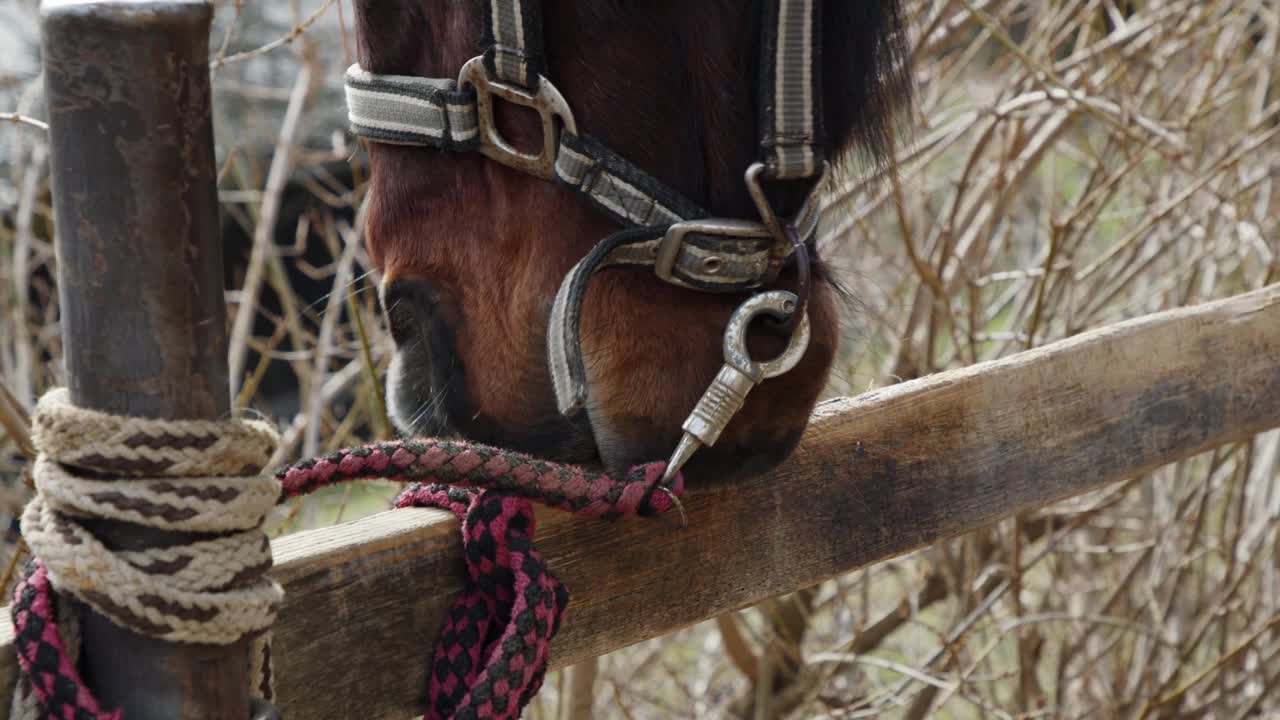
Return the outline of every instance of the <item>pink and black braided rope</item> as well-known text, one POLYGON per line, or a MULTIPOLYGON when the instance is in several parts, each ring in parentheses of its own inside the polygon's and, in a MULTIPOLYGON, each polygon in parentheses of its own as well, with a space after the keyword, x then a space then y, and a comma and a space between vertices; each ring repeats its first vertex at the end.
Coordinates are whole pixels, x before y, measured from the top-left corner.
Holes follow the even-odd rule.
POLYGON ((425 718, 505 718, 517 716, 541 685, 548 657, 548 647, 568 602, 567 590, 547 569, 541 554, 532 546, 535 518, 529 501, 509 494, 437 485, 419 485, 406 490, 397 501, 397 507, 430 506, 450 509, 462 521, 468 585, 450 608, 436 644, 428 687, 429 708, 425 718))
POLYGON ((76 667, 72 664, 57 628, 54 594, 44 566, 38 559, 27 565, 16 587, 11 608, 11 615, 15 630, 15 644, 21 673, 27 680, 47 718, 79 720, 121 720, 121 711, 105 711, 82 681, 76 667))
MULTIPOLYGON (((667 488, 659 485, 664 463, 637 466, 620 479, 487 446, 443 440, 406 440, 351 448, 283 468, 275 475, 282 483, 281 501, 344 481, 379 478, 414 483, 398 496, 395 507, 434 507, 452 511, 461 523, 468 577, 464 590, 451 606, 435 648, 429 680, 427 720, 499 720, 517 717, 542 684, 550 646, 568 602, 568 594, 533 544, 535 525, 532 501, 590 517, 613 519, 630 515, 657 515, 677 506, 683 485, 679 474, 667 488)), ((52 590, 42 565, 35 560, 17 587, 12 608, 20 665, 49 717, 83 720, 121 720, 119 712, 104 711, 80 679, 66 653, 56 629, 52 590)))
POLYGON ((551 642, 568 602, 568 593, 533 545, 535 523, 531 500, 578 514, 608 519, 662 513, 674 506, 683 487, 679 475, 670 488, 657 486, 665 466, 661 463, 634 467, 626 478, 618 479, 500 449, 462 442, 414 440, 367 445, 296 464, 278 473, 287 498, 346 480, 374 477, 423 483, 411 486, 397 498, 396 507, 434 507, 451 510, 461 523, 469 582, 451 607, 437 642, 429 679, 427 720, 479 720, 517 717, 542 684, 551 642))
POLYGON ((665 512, 675 505, 673 497, 683 491, 682 480, 677 476, 669 488, 657 487, 665 464, 655 463, 633 467, 625 478, 617 479, 577 467, 540 460, 520 453, 473 443, 430 439, 378 443, 342 450, 327 456, 301 461, 278 472, 285 499, 308 493, 320 487, 355 479, 383 478, 396 481, 423 482, 506 492, 569 512, 610 520, 631 514, 654 515, 665 512))

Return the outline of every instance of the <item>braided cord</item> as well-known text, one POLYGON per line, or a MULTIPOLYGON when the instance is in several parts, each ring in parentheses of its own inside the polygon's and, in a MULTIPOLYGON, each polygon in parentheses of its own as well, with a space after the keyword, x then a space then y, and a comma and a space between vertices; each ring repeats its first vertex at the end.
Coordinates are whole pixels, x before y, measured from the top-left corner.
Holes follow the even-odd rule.
POLYGON ((659 486, 666 463, 636 466, 622 479, 483 445, 441 440, 410 440, 368 445, 297 463, 276 473, 288 498, 349 479, 378 478, 420 482, 400 493, 395 507, 434 507, 451 511, 460 521, 468 576, 463 590, 450 607, 438 637, 428 681, 428 708, 423 720, 504 720, 518 717, 543 683, 550 647, 568 603, 568 593, 533 544, 536 523, 532 501, 582 515, 612 519, 630 515, 653 515, 672 509, 684 485, 678 474, 670 487, 659 486))
POLYGON ((15 630, 15 644, 21 676, 16 688, 10 715, 15 720, 42 720, 46 718, 75 718, 79 720, 121 720, 121 712, 105 710, 84 684, 76 668, 75 659, 78 655, 78 633, 71 630, 78 623, 66 621, 66 614, 55 611, 55 597, 45 567, 37 560, 27 566, 17 584, 11 609, 15 630))
POLYGON ((516 717, 540 687, 545 673, 551 639, 558 630, 561 617, 568 604, 568 593, 558 579, 547 570, 546 562, 532 544, 535 519, 530 501, 504 493, 438 485, 422 485, 408 488, 397 501, 397 507, 436 507, 452 511, 462 524, 468 577, 467 586, 451 605, 437 641, 429 679, 427 720, 516 717))
POLYGON ((276 477, 282 482, 284 499, 306 494, 318 488, 350 480, 378 478, 411 482, 425 482, 508 492, 568 512, 610 520, 629 515, 657 515, 675 507, 675 499, 683 490, 683 480, 678 475, 669 488, 659 486, 654 463, 633 467, 622 480, 574 466, 545 461, 520 453, 469 442, 429 439, 378 443, 342 450, 323 457, 302 461, 277 472, 276 477))

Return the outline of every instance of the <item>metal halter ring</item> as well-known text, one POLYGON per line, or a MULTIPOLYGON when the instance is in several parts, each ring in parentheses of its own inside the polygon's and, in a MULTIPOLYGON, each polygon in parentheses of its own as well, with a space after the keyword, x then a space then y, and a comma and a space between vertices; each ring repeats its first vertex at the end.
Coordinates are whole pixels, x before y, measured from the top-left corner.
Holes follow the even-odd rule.
MULTIPOLYGON (((777 278, 788 255, 793 256, 797 270, 795 293, 797 297, 797 308, 782 320, 768 319, 784 332, 791 333, 795 331, 800 318, 804 317, 811 290, 811 258, 807 247, 792 222, 780 218, 768 200, 761 181, 767 167, 763 162, 755 162, 746 171, 744 177, 745 183, 763 223, 769 230, 775 240, 770 259, 769 282, 777 278)), ((826 166, 824 162, 823 172, 816 183, 821 183, 826 173, 826 166)))
POLYGON ((489 75, 481 55, 470 60, 461 68, 457 82, 460 91, 468 86, 475 88, 480 152, 487 157, 517 170, 548 180, 555 178, 555 166, 559 148, 559 129, 556 122, 558 118, 564 130, 576 135, 577 130, 575 121, 567 103, 556 87, 544 77, 538 75, 536 91, 531 92, 523 88, 499 81, 489 75), (521 152, 504 137, 497 128, 494 113, 495 97, 515 105, 529 108, 538 114, 542 128, 542 149, 536 154, 521 152))
MULTIPOLYGON (((757 161, 748 167, 744 175, 745 184, 763 222, 778 241, 776 249, 779 262, 790 247, 784 235, 783 229, 786 221, 778 216, 768 199, 763 186, 763 180, 767 179, 768 167, 765 163, 757 161)), ((824 160, 821 171, 810 187, 811 193, 826 180, 830 165, 824 160)))
POLYGON ((783 226, 783 222, 775 212, 766 195, 761 180, 761 175, 766 172, 767 166, 762 162, 757 161, 748 167, 744 175, 744 181, 763 223, 769 230, 777 242, 774 255, 780 259, 782 253, 786 250, 783 226))
MULTIPOLYGON (((766 196, 760 178, 767 168, 764 163, 752 163, 745 175, 746 187, 765 226, 774 237, 773 250, 769 256, 769 283, 777 278, 788 255, 795 259, 796 269, 796 310, 780 320, 770 316, 767 320, 783 333, 794 333, 809 304, 809 292, 813 282, 812 260, 809 256, 809 248, 796 230, 795 224, 780 218, 766 196)), ((826 167, 822 174, 826 177, 826 167)))

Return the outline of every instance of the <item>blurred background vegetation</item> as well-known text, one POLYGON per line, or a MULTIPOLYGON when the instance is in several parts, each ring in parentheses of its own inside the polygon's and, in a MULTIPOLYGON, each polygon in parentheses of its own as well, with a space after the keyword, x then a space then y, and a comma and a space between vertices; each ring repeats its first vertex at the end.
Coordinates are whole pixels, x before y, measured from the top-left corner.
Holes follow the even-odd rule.
MULTIPOLYGON (((821 253, 852 291, 844 348, 828 394, 846 395, 1024 350, 1145 313, 1237 294, 1280 280, 1280 9, 1276 0, 908 0, 918 94, 916 112, 902 122, 896 175, 841 177, 827 207, 821 253)), ((528 718, 581 718, 584 704, 601 717, 1280 718, 1280 552, 1280 430, 1203 455, 600 659, 592 695, 572 692, 562 673, 553 673, 528 718)), ((237 401, 278 421, 285 435, 281 461, 390 434, 379 387, 390 343, 378 320, 372 270, 363 250, 359 214, 365 188, 363 152, 346 130, 340 78, 355 52, 349 0, 221 1, 212 43, 218 150, 237 401)), ((0 122, 0 408, 11 427, 44 389, 60 382, 57 298, 52 282, 53 254, 35 0, 0 0, 0 109, 31 119, 0 122)), ((274 534, 346 520, 383 509, 392 490, 370 486, 340 488, 290 506, 273 521, 274 534)), ((0 518, 9 530, 0 570, 19 556, 14 518, 28 494, 20 430, 0 433, 0 518)))

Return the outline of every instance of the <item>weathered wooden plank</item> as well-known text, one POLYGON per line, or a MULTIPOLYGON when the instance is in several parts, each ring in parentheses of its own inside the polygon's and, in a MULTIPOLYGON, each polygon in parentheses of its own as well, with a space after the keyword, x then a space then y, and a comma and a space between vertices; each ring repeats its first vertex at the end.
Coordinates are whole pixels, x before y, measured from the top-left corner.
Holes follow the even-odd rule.
MULTIPOLYGON (((691 527, 680 532, 660 521, 594 522, 544 513, 539 545, 574 596, 552 656, 556 667, 568 665, 991 523, 1007 515, 1097 487, 1280 425, 1280 284, 1228 300, 1144 317, 1001 360, 916 380, 820 407, 798 454, 777 472, 715 492, 696 494, 686 501, 691 527)), ((438 511, 405 510, 283 538, 275 544, 278 576, 290 593, 275 633, 280 692, 286 718, 404 718, 419 710, 429 653, 443 610, 459 586, 461 560, 454 521, 438 511)), ((12 676, 11 653, 0 647, 0 679, 12 676)))

